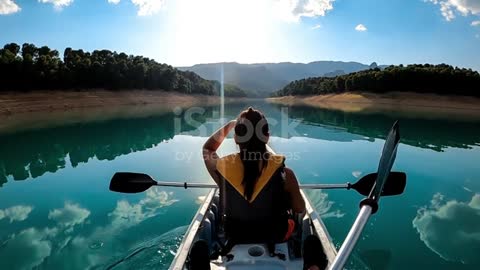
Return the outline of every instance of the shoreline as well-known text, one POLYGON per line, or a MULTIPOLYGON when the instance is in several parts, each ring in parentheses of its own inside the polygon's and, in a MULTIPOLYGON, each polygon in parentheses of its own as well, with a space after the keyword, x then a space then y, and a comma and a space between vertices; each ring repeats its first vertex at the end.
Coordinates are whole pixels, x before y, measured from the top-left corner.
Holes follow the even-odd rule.
POLYGON ((172 109, 176 106, 183 105, 191 106, 200 103, 218 102, 218 97, 214 96, 198 95, 189 95, 176 92, 172 92, 157 90, 124 90, 119 91, 97 90, 87 90, 85 91, 41 91, 18 93, 12 92, 0 93, 0 116, 13 115, 19 113, 65 111, 82 108, 86 108, 110 106, 130 106, 160 104, 164 105, 172 109))
MULTIPOLYGON (((178 108, 187 108, 195 106, 212 106, 220 104, 219 96, 189 95, 176 92, 171 92, 156 90, 140 90, 118 91, 95 90, 65 92, 61 91, 40 91, 20 93, 0 93, 0 134, 67 124, 72 124, 95 121, 104 121, 116 118, 146 117, 171 112, 178 108)), ((242 100, 238 98, 226 98, 225 103, 242 100)))
POLYGON ((383 94, 366 93, 358 92, 346 92, 348 93, 308 96, 290 96, 267 98, 267 102, 274 104, 289 106, 307 106, 325 109, 342 111, 348 113, 363 113, 367 114, 378 113, 383 113, 393 115, 397 115, 437 119, 438 118, 458 120, 463 120, 467 119, 476 121, 480 120, 480 98, 464 96, 460 96, 429 94, 421 94, 410 92, 391 92, 383 94))
MULTIPOLYGON (((104 121, 116 118, 139 118, 171 112, 176 108, 187 108, 195 106, 212 106, 221 104, 219 96, 189 95, 180 93, 155 90, 135 90, 123 91, 87 90, 70 92, 56 91, 41 91, 21 93, 0 93, 0 134, 67 124, 72 124, 96 121, 104 121)), ((460 96, 444 96, 432 94, 423 94, 403 92, 393 92, 383 94, 361 93, 348 93, 312 96, 289 96, 264 99, 269 103, 285 106, 307 106, 331 110, 337 110, 349 113, 362 113, 366 114, 381 113, 396 116, 430 119, 444 119, 460 121, 480 121, 480 98, 460 96)), ((251 100, 251 98, 239 98, 231 97, 226 99, 225 103, 251 100)))

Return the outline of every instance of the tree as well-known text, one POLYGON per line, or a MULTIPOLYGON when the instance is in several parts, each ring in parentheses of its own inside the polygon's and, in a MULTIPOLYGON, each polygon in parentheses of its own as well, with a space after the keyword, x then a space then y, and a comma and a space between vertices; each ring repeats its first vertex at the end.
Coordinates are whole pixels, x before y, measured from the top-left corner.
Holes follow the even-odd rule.
POLYGON ((327 77, 319 77, 306 79, 292 82, 275 94, 278 95, 301 95, 322 94, 334 92, 338 93, 348 91, 364 91, 382 93, 390 91, 412 91, 420 93, 430 93, 460 95, 480 96, 480 93, 475 89, 480 89, 480 74, 476 71, 451 66, 444 64, 436 65, 424 64, 426 65, 390 66, 382 70, 378 67, 345 75, 337 76, 333 78, 327 77))
MULTIPOLYGON (((20 46, 14 43, 5 45, 0 51, 0 73, 3 79, 0 85, 0 90, 31 90, 45 89, 68 90, 92 88, 117 89, 162 89, 168 91, 174 91, 212 95, 218 93, 217 82, 205 80, 192 72, 182 72, 168 65, 158 63, 151 59, 140 56, 136 56, 104 50, 96 50, 91 53, 83 51, 82 49, 76 50, 69 47, 63 53, 63 62, 59 56, 59 52, 46 46, 37 47, 33 44, 27 43, 23 44, 20 52, 20 46)), ((236 89, 232 92, 236 93, 240 90, 236 89)))
POLYGON ((22 46, 22 56, 24 60, 27 58, 28 58, 32 61, 38 57, 38 50, 35 45, 26 43, 25 42, 22 46))

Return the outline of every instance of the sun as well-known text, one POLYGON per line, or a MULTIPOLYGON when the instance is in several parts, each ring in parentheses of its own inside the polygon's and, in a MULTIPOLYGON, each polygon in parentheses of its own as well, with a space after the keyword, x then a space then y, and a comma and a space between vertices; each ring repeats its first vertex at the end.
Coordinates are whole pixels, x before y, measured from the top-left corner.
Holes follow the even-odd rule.
POLYGON ((235 61, 244 63, 261 62, 267 59, 272 59, 275 52, 274 46, 271 46, 272 38, 273 21, 267 1, 249 0, 238 1, 228 0, 208 0, 198 1, 178 0, 172 9, 172 13, 168 21, 169 36, 174 40, 174 47, 169 49, 170 57, 174 63, 185 64, 215 62, 224 62, 235 61))

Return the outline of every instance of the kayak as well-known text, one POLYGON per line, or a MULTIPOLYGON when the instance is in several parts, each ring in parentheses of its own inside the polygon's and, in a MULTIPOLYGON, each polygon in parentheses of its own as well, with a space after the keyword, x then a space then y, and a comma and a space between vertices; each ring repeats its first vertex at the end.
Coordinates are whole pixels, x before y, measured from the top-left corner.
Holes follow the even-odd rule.
MULTIPOLYGON (((218 256, 218 258, 210 261, 210 268, 213 270, 234 269, 238 270, 247 269, 295 270, 303 268, 303 259, 299 256, 295 254, 291 241, 275 244, 275 254, 283 254, 286 256, 270 256, 266 244, 239 244, 233 246, 226 256, 218 256)), ((196 241, 201 239, 206 241, 209 247, 214 247, 218 241, 224 240, 223 234, 217 222, 220 219, 218 213, 218 206, 219 196, 217 187, 210 190, 210 191, 196 213, 186 233, 170 266, 169 270, 180 270, 187 269, 187 258, 193 245, 196 241)), ((327 230, 319 215, 315 210, 307 197, 302 190, 301 193, 306 205, 306 213, 301 221, 302 231, 302 239, 311 234, 316 235, 320 241, 330 265, 334 260, 337 254, 337 251, 327 230)))
POLYGON ((193 188, 209 188, 210 190, 194 217, 177 251, 169 269, 174 270, 188 269, 187 264, 195 265, 196 269, 203 269, 209 266, 211 270, 233 269, 237 270, 248 269, 290 270, 303 268, 302 247, 305 243, 305 261, 309 264, 318 259, 328 263, 327 268, 331 270, 338 270, 343 269, 370 217, 378 211, 380 197, 401 195, 405 190, 407 179, 406 172, 391 172, 396 155, 400 139, 398 122, 395 122, 387 136, 380 159, 377 172, 365 175, 354 184, 314 184, 300 185, 300 189, 339 189, 354 190, 366 197, 360 202, 360 210, 354 222, 341 246, 337 251, 325 226, 320 217, 303 191, 301 193, 306 205, 306 212, 304 216, 296 218, 296 228, 291 238, 286 242, 271 245, 253 243, 249 244, 227 244, 225 235, 220 219, 222 215, 219 211, 219 192, 216 184, 156 181, 150 176, 144 173, 122 172, 115 173, 111 179, 109 189, 114 192, 129 193, 138 193, 143 192, 154 186, 193 188), (324 254, 315 252, 323 250, 324 254))

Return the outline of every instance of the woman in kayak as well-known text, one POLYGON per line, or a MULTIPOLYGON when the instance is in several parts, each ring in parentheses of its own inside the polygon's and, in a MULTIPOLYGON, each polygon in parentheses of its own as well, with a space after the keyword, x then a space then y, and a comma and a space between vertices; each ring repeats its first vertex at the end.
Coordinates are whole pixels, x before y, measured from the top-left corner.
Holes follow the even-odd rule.
POLYGON ((212 135, 203 146, 203 155, 208 172, 221 189, 222 200, 225 204, 226 224, 227 233, 238 242, 262 242, 269 241, 278 242, 287 240, 293 230, 294 223, 288 219, 290 209, 297 213, 302 213, 305 209, 305 203, 300 193, 298 182, 292 170, 284 166, 284 157, 270 152, 267 148, 267 144, 269 137, 269 127, 265 117, 261 112, 250 107, 241 113, 237 119, 229 122, 212 135), (219 158, 217 154, 217 150, 227 135, 233 128, 235 132, 234 138, 241 152, 219 158))
MULTIPOLYGON (((299 184, 293 171, 284 165, 285 156, 277 155, 268 150, 267 143, 269 139, 269 127, 266 119, 261 112, 250 107, 246 110, 241 112, 237 119, 229 122, 210 136, 203 147, 203 157, 208 171, 220 189, 221 204, 224 208, 224 222, 227 238, 236 243, 266 243, 270 245, 288 240, 294 230, 295 223, 290 217, 295 213, 302 214, 305 210, 305 203, 300 193, 299 184), (234 139, 241 151, 221 158, 217 155, 217 150, 232 129, 234 129, 234 139)), ((317 244, 317 239, 312 241, 317 244)))

